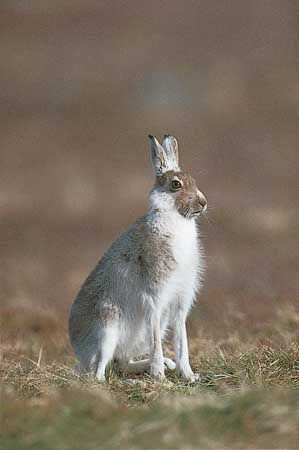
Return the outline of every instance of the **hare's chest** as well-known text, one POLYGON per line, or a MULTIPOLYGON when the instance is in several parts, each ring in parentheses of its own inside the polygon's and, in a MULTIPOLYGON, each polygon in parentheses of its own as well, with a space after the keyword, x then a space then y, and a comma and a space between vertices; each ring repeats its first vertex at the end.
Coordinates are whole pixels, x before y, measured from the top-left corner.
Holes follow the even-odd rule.
POLYGON ((198 247, 198 238, 195 223, 192 221, 189 222, 185 220, 183 223, 178 222, 176 227, 173 229, 172 250, 175 262, 175 267, 167 281, 166 291, 169 295, 170 300, 178 294, 180 296, 184 296, 187 291, 190 293, 189 297, 192 297, 196 289, 197 283, 199 265, 200 263, 198 247))
POLYGON ((186 223, 180 225, 177 229, 174 234, 173 245, 173 250, 174 258, 176 262, 176 277, 182 277, 186 281, 193 276, 197 269, 199 263, 198 242, 196 227, 194 222, 188 223, 186 220, 186 223))
POLYGON ((189 305, 192 303, 196 292, 200 261, 199 256, 197 235, 195 225, 192 228, 192 224, 187 224, 187 226, 179 226, 173 231, 172 250, 175 262, 175 266, 163 286, 159 302, 164 310, 171 306, 172 309, 173 301, 179 299, 189 305))

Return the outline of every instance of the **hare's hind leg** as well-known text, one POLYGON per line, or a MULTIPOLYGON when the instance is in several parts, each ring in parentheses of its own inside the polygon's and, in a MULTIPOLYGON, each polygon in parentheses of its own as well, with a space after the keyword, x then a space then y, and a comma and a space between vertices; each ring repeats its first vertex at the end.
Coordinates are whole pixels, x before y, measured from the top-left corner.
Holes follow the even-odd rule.
POLYGON ((98 338, 98 363, 96 371, 96 376, 99 381, 105 381, 105 372, 106 368, 109 363, 113 358, 116 347, 118 342, 119 334, 119 317, 118 308, 112 304, 105 303, 99 307, 100 326, 98 338))
MULTIPOLYGON (((148 357, 148 359, 146 359, 134 361, 131 360, 127 362, 123 362, 121 367, 126 373, 131 374, 139 374, 150 371, 150 367, 151 361, 148 357)), ((167 369, 171 370, 175 370, 176 366, 175 362, 173 361, 169 358, 164 357, 164 365, 167 369)))

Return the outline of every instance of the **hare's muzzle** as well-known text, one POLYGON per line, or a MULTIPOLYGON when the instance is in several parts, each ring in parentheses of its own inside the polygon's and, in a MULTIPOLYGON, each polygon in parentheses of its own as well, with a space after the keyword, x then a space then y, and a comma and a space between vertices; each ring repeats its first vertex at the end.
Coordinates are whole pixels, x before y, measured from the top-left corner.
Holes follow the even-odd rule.
POLYGON ((199 205, 201 209, 201 211, 205 211, 207 208, 207 200, 203 193, 200 191, 197 192, 197 193, 199 205))

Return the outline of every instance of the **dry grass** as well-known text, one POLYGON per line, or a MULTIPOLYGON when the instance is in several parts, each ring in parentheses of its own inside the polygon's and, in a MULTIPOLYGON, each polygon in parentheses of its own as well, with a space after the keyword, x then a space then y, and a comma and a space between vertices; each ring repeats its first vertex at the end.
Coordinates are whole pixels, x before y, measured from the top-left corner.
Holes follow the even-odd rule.
MULTIPOLYGON (((57 341, 57 360, 46 357, 48 347, 38 348, 34 335, 22 345, 6 346, 1 365, 2 397, 2 424, 1 449, 44 449, 153 448, 295 448, 299 439, 299 359, 298 316, 293 309, 287 308, 284 312, 280 311, 275 322, 247 338, 239 339, 235 333, 227 335, 227 339, 220 342, 193 340, 191 344, 194 368, 201 372, 201 382, 194 385, 182 382, 169 372, 166 382, 160 383, 152 380, 147 376, 137 377, 134 383, 111 368, 108 384, 101 385, 92 376, 78 377, 72 371, 74 361, 65 348, 65 355, 63 360, 63 339, 57 341), (35 343, 29 352, 28 342, 35 343)), ((54 349, 50 346, 50 354, 54 355, 54 349)))
MULTIPOLYGON (((118 401, 127 406, 143 403, 147 404, 157 399, 164 393, 178 393, 191 394, 205 392, 225 393, 230 389, 234 389, 246 387, 285 387, 294 389, 299 388, 299 347, 297 343, 293 343, 289 348, 277 348, 265 346, 256 346, 245 352, 239 351, 229 352, 219 349, 214 352, 204 352, 193 360, 193 368, 201 373, 201 382, 197 384, 184 383, 173 374, 168 372, 167 381, 162 383, 151 380, 147 375, 136 377, 136 383, 131 383, 115 370, 111 369, 108 383, 104 390, 110 392, 118 401)), ((54 363, 40 366, 32 360, 23 357, 20 361, 10 360, 4 360, 1 365, 1 377, 2 383, 19 396, 27 398, 46 395, 49 389, 78 386, 82 388, 99 388, 99 383, 91 376, 78 377, 72 370, 72 366, 54 363)))
POLYGON ((298 409, 299 393, 291 391, 243 390, 220 396, 196 393, 191 397, 172 395, 153 403, 150 407, 128 408, 120 405, 113 401, 102 388, 87 388, 83 390, 78 386, 67 389, 51 391, 44 397, 25 399, 17 399, 9 393, 4 396, 5 404, 2 417, 2 423, 5 430, 1 445, 1 449, 69 449, 126 448, 238 448, 243 447, 266 448, 295 448, 299 438, 299 413, 298 409))

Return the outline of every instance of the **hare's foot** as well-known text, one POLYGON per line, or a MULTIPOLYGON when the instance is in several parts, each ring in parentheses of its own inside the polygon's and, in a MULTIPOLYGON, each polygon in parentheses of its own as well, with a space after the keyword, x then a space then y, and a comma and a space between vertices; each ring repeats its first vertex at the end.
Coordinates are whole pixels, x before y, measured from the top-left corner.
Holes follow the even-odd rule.
MULTIPOLYGON (((126 373, 131 374, 140 374, 146 372, 150 372, 151 368, 150 359, 147 358, 142 360, 134 361, 130 360, 130 361, 124 363, 124 362, 121 363, 121 367, 126 373)), ((170 370, 175 370, 176 366, 175 362, 173 361, 169 358, 164 358, 164 367, 170 370)))
POLYGON ((192 375, 187 378, 186 377, 186 381, 190 382, 191 383, 199 382, 201 381, 201 377, 199 373, 193 373, 192 375))
POLYGON ((190 366, 188 366, 181 368, 177 369, 177 372, 178 376, 191 383, 198 382, 199 382, 201 378, 199 373, 193 373, 193 372, 190 366))
POLYGON ((147 371, 149 371, 149 359, 142 359, 144 360, 132 361, 132 360, 124 362, 125 361, 121 362, 121 366, 122 370, 128 374, 141 374, 147 371))
POLYGON ((101 368, 97 370, 96 375, 97 380, 101 383, 104 383, 106 381, 105 372, 105 366, 103 369, 101 366, 101 368))
POLYGON ((164 357, 164 366, 169 370, 175 370, 176 368, 176 363, 174 361, 169 358, 164 357))
POLYGON ((113 358, 113 355, 115 350, 117 339, 117 335, 114 328, 106 327, 103 334, 104 335, 100 343, 99 359, 98 366, 96 372, 96 378, 101 382, 105 382, 106 380, 105 374, 107 366, 113 358))
POLYGON ((164 364, 162 361, 162 364, 155 363, 151 363, 150 366, 150 376, 160 381, 163 381, 165 378, 164 368, 164 364))

